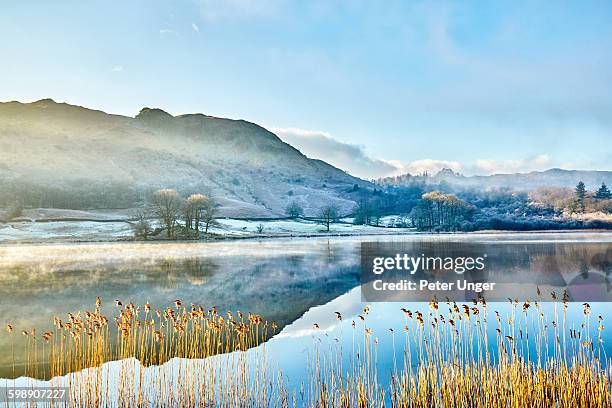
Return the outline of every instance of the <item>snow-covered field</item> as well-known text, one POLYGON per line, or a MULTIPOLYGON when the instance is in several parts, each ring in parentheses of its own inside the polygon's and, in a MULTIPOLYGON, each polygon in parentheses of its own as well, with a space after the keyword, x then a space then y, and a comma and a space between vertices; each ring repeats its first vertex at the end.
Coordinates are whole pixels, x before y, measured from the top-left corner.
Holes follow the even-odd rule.
MULTIPOLYGON (((324 234, 328 233, 325 226, 315 221, 307 220, 274 220, 268 221, 225 219, 218 220, 220 225, 210 230, 217 234, 234 236, 279 234, 286 235, 294 234, 299 235, 324 234), (258 227, 262 228, 260 234, 258 227)), ((350 221, 345 219, 331 225, 329 234, 364 234, 397 233, 401 231, 406 232, 411 230, 407 228, 389 228, 359 225, 353 225, 350 221)))
POLYGON ((0 224, 0 242, 7 241, 31 241, 70 240, 85 240, 89 241, 98 240, 113 240, 132 236, 132 232, 128 223, 122 222, 69 221, 56 221, 54 222, 14 222, 7 224, 0 224))
MULTIPOLYGON (((33 242, 56 241, 103 241, 123 239, 128 239, 133 236, 129 222, 113 221, 49 221, 43 222, 16 221, 0 225, 0 242, 33 242)), ((381 222, 380 227, 357 225, 352 224, 346 219, 331 225, 329 233, 324 225, 310 220, 242 220, 226 218, 218 220, 219 225, 212 228, 208 231, 216 237, 283 236, 339 235, 356 235, 398 233, 413 231, 408 228, 388 228, 383 225, 395 225, 389 220, 381 222)))

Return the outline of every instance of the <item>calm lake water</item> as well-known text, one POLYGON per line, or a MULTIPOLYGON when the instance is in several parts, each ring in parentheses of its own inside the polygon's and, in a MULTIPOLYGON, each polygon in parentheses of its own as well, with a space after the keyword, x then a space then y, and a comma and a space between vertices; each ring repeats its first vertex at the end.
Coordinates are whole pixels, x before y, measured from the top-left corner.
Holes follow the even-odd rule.
MULTIPOLYGON (((17 331, 34 328, 40 333, 51 327, 53 316, 63 317, 69 312, 93 310, 96 295, 103 299, 102 312, 112 316, 116 314, 115 299, 142 305, 148 301, 154 309, 168 306, 176 299, 209 307, 216 306, 221 310, 260 313, 265 319, 278 321, 280 333, 265 344, 266 353, 294 388, 308 379, 309 361, 316 347, 349 348, 354 344, 351 326, 366 306, 362 301, 359 284, 361 270, 360 251, 362 242, 392 241, 420 243, 446 241, 457 241, 504 247, 503 258, 495 264, 495 273, 520 270, 528 275, 558 269, 567 281, 585 279, 596 283, 596 289, 605 295, 612 290, 609 276, 612 271, 612 233, 539 233, 530 234, 414 235, 230 241, 211 243, 129 243, 6 245, 0 246, 0 325, 11 323, 17 331), (342 313, 342 321, 337 320, 335 312, 342 313)), ((395 333, 401 333, 406 321, 400 307, 427 311, 428 303, 370 302, 366 323, 377 339, 377 362, 383 374, 393 365, 395 333)), ((0 378, 12 378, 13 352, 21 347, 11 344, 4 330, 0 336, 0 378)), ((582 304, 571 304, 567 322, 577 327, 583 322, 582 304)), ((612 352, 612 325, 605 323, 601 335, 605 352, 612 352)), ((592 315, 611 315, 612 303, 594 303, 592 315)), ((502 302, 489 304, 490 312, 510 313, 511 305, 502 302)), ((544 313, 553 314, 554 303, 541 305, 544 313)), ((486 329, 494 333, 496 326, 491 323, 486 329)), ((535 293, 524 293, 525 298, 535 298, 535 293)), ((18 364, 23 357, 17 351, 15 358, 18 364)), ((397 349, 396 358, 402 357, 397 349)))

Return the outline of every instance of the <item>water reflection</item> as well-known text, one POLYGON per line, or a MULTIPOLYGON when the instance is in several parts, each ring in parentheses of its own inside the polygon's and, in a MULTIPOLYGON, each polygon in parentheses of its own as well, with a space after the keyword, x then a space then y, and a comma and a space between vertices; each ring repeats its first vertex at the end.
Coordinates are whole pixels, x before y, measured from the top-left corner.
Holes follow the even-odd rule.
MULTIPOLYGON (((612 245, 608 242, 540 242, 536 241, 508 242, 499 241, 483 242, 437 241, 414 240, 407 241, 363 243, 361 252, 362 268, 362 291, 366 300, 373 301, 427 301, 435 296, 440 300, 449 299, 453 301, 470 301, 482 295, 489 301, 505 301, 509 298, 524 298, 540 290, 549 294, 554 291, 560 295, 567 292, 570 300, 583 302, 612 301, 610 274, 612 270, 612 245), (452 290, 420 289, 419 285, 421 281, 445 283, 452 290), (488 284, 490 289, 480 292, 461 288, 466 282, 477 285, 488 284), (411 284, 415 289, 396 290, 397 285, 403 288, 411 284), (386 290, 384 284, 396 285, 386 290), (373 265, 378 261, 377 270, 373 265)), ((552 297, 548 296, 541 299, 551 301, 552 297)))
MULTIPOLYGON (((50 328, 54 316, 64 317, 68 311, 93 310, 96 295, 103 299, 102 312, 110 316, 117 314, 115 299, 140 305, 150 301, 153 308, 163 308, 179 298, 185 304, 196 303, 208 308, 216 305, 220 311, 231 310, 251 311, 262 315, 265 319, 278 321, 279 329, 294 321, 312 306, 325 303, 344 293, 358 284, 359 269, 355 245, 347 245, 341 241, 314 241, 254 242, 235 242, 223 244, 195 244, 141 245, 125 244, 0 247, 0 280, 0 324, 12 323, 17 332, 34 328, 40 333, 50 328)), ((24 360, 21 336, 13 336, 14 345, 10 345, 11 337, 3 333, 0 337, 0 377, 10 376, 12 372, 12 359, 11 348, 14 347, 17 366, 24 360)))
MULTIPOLYGON (((435 242, 444 241, 475 242, 487 248, 503 243, 499 255, 504 259, 505 267, 494 272, 503 273, 508 267, 529 275, 555 263, 575 272, 575 279, 585 279, 597 269, 607 275, 599 284, 609 289, 611 234, 538 234, 478 235, 444 236, 362 237, 233 241, 216 243, 156 243, 146 244, 124 243, 52 245, 16 245, 0 246, 0 324, 12 323, 17 331, 34 328, 40 333, 49 328, 54 316, 63 316, 70 311, 93 310, 96 295, 104 300, 102 312, 110 316, 116 314, 114 299, 141 305, 149 301, 153 308, 162 308, 179 297, 186 304, 194 303, 209 307, 216 306, 222 311, 227 310, 260 313, 265 319, 278 321, 279 330, 296 321, 309 310, 339 297, 359 285, 361 242, 366 241, 435 242), (538 239, 536 243, 524 243, 538 239)), ((3 332, 0 336, 0 378, 12 377, 12 349, 18 364, 23 360, 20 336, 14 336, 15 344, 11 344, 10 336, 3 332)), ((383 312, 371 316, 384 327, 390 318, 383 312)), ((295 351, 293 340, 282 344, 295 351)), ((376 310, 384 311, 387 307, 380 305, 376 310)), ((292 332, 287 328, 281 338, 292 332)), ((344 313, 350 317, 350 307, 344 313)))

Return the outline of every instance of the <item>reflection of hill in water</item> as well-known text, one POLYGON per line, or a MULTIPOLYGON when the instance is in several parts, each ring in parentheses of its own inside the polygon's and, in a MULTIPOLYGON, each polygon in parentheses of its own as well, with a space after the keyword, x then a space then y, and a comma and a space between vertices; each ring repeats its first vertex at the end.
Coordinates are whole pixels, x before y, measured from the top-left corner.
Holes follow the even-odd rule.
MULTIPOLYGON (((0 246, 0 379, 11 374, 11 342, 3 327, 11 322, 17 330, 36 328, 39 334, 50 327, 54 316, 64 317, 67 312, 93 310, 96 295, 104 301, 102 312, 110 317, 116 314, 114 299, 141 305, 148 301, 154 308, 163 308, 179 297, 185 305, 195 303, 207 308, 217 306, 220 311, 228 310, 258 313, 268 320, 277 320, 280 330, 313 306, 326 303, 359 284, 360 264, 360 244, 377 240, 407 242, 419 242, 421 252, 431 242, 456 241, 473 244, 475 253, 488 252, 488 272, 493 276, 513 276, 526 282, 534 282, 534 273, 548 280, 587 281, 586 277, 600 276, 594 281, 603 286, 612 265, 612 245, 605 234, 600 242, 580 242, 578 234, 552 235, 556 239, 574 239, 567 242, 534 242, 534 235, 512 234, 513 241, 502 242, 483 235, 383 237, 312 239, 297 239, 216 243, 138 243, 0 246)), ((16 354, 22 351, 22 336, 17 333, 14 337, 16 354)), ((499 235, 500 240, 509 235, 499 235)))
MULTIPOLYGON (((355 254, 339 245, 320 242, 308 246, 306 250, 291 250, 292 242, 271 247, 250 243, 238 252, 234 253, 199 250, 200 256, 196 257, 193 248, 187 248, 182 254, 174 253, 170 256, 158 256, 160 247, 156 246, 157 255, 138 248, 139 258, 129 251, 124 260, 120 257, 103 257, 104 252, 92 247, 89 254, 85 251, 70 259, 54 258, 59 255, 52 249, 53 257, 45 258, 39 248, 34 249, 35 253, 19 262, 2 265, 0 276, 0 324, 12 323, 17 331, 34 328, 40 333, 46 328, 50 328, 54 316, 64 317, 67 312, 93 310, 96 295, 104 301, 102 312, 110 317, 118 313, 113 304, 115 299, 142 305, 148 301, 153 309, 166 307, 179 297, 187 305, 191 303, 200 304, 207 308, 217 306, 220 311, 228 310, 258 313, 268 320, 277 320, 280 329, 297 319, 310 307, 325 303, 358 285, 359 271, 355 254)), ((0 337, 0 379, 12 373, 10 337, 4 333, 0 337)), ((14 336, 16 353, 23 349, 21 336, 14 336)), ((229 252, 236 250, 233 245, 229 252)), ((220 251, 226 248, 219 246, 220 251)))

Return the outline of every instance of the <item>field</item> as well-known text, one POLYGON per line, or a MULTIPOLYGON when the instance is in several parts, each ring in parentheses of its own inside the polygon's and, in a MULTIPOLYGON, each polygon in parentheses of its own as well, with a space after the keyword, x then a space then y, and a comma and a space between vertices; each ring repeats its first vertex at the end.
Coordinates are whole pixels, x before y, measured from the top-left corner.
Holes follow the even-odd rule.
MULTIPOLYGON (((133 238, 133 232, 129 223, 130 212, 126 210, 111 212, 40 209, 27 211, 25 216, 8 223, 0 224, 0 242, 38 242, 63 241, 106 241, 129 240, 133 238)), ((409 228, 390 228, 397 217, 390 216, 382 219, 380 227, 357 225, 353 225, 350 218, 331 225, 329 234, 323 225, 315 221, 282 219, 278 220, 252 220, 225 218, 218 219, 218 225, 211 228, 209 239, 245 237, 304 236, 333 234, 331 235, 366 235, 392 233, 393 234, 411 232, 409 228)))

